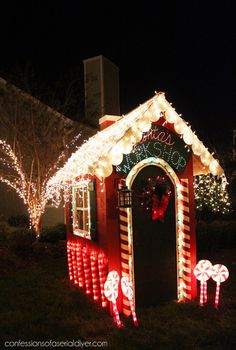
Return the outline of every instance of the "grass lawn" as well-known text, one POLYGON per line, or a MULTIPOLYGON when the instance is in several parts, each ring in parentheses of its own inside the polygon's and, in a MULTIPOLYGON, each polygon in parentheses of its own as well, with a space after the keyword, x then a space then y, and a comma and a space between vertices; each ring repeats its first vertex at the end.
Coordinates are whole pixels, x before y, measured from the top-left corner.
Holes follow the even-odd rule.
POLYGON ((213 263, 222 263, 229 267, 230 275, 229 280, 222 285, 221 292, 219 310, 215 310, 213 306, 215 283, 209 283, 209 303, 204 308, 200 308, 197 302, 179 304, 174 301, 154 308, 138 309, 137 314, 140 325, 137 329, 133 327, 132 319, 120 316, 125 325, 124 329, 118 329, 114 324, 110 315, 92 302, 77 289, 68 283, 65 243, 42 245, 38 250, 37 254, 30 257, 20 257, 16 255, 2 242, 0 246, 0 336, 0 349, 4 349, 4 341, 20 340, 24 341, 37 340, 70 341, 74 340, 89 341, 106 341, 107 346, 101 347, 112 349, 153 349, 157 350, 174 349, 200 350, 204 349, 225 350, 236 349, 236 249, 215 252, 212 256, 199 256, 199 258, 211 258, 213 263))

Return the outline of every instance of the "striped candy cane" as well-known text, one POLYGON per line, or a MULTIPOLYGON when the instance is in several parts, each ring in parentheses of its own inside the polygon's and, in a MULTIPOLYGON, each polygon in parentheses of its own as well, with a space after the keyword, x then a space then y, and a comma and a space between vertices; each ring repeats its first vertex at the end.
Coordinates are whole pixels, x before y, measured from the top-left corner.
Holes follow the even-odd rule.
POLYGON ((181 210, 183 218, 183 222, 181 226, 181 246, 182 246, 179 258, 179 266, 183 265, 182 266, 183 272, 182 270, 181 277, 183 286, 184 300, 191 300, 191 264, 190 229, 190 219, 189 196, 189 184, 187 178, 182 178, 180 181, 181 185, 179 193, 179 200, 181 203, 181 210))
MULTIPOLYGON (((130 256, 128 225, 128 210, 130 209, 125 208, 121 208, 119 209, 120 229, 120 237, 121 259, 121 277, 126 277, 124 276, 130 277, 130 272, 129 268, 130 260, 131 254, 130 256)), ((130 303, 127 297, 123 294, 122 300, 123 308, 123 313, 127 316, 129 316, 131 312, 130 307, 130 303)))

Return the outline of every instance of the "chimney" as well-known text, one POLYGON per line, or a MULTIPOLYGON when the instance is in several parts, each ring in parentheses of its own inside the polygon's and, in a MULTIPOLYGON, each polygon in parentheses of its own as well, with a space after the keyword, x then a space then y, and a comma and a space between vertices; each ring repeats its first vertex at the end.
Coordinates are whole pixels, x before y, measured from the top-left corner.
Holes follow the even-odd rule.
POLYGON ((99 126, 99 119, 106 115, 120 115, 119 86, 119 71, 118 67, 109 60, 100 54, 99 56, 94 57, 83 60, 84 68, 85 99, 85 120, 91 125, 97 127, 99 126))

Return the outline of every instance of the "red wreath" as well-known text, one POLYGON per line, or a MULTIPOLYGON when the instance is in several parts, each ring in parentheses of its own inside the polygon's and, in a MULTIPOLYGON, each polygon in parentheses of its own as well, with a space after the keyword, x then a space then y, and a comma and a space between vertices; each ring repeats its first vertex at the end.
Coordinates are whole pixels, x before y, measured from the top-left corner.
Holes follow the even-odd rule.
POLYGON ((156 194, 153 194, 152 199, 152 220, 154 221, 158 219, 160 219, 160 221, 164 222, 164 215, 168 206, 169 202, 169 193, 165 194, 162 194, 161 198, 160 200, 156 194))
POLYGON ((148 179, 142 193, 142 202, 141 204, 147 212, 151 213, 152 222, 158 219, 162 222, 164 222, 164 216, 169 203, 169 199, 171 192, 166 180, 164 177, 157 176, 156 178, 148 178, 148 179))

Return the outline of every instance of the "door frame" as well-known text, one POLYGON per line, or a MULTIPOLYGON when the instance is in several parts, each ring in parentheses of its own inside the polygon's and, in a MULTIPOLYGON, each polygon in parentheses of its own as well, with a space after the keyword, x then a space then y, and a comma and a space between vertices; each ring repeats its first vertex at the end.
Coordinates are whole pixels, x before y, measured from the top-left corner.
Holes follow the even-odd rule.
MULTIPOLYGON (((162 168, 169 177, 173 184, 175 189, 175 207, 176 229, 176 260, 177 274, 176 278, 177 288, 177 301, 183 301, 187 299, 191 300, 191 281, 188 276, 186 278, 186 272, 189 273, 191 269, 190 266, 190 237, 189 233, 190 229, 186 222, 188 218, 186 212, 189 212, 188 183, 188 179, 179 179, 177 175, 167 162, 160 158, 150 157, 139 162, 131 169, 126 178, 126 185, 130 190, 137 175, 144 167, 152 165, 162 168)), ((135 305, 135 280, 134 267, 133 236, 132 213, 132 208, 123 209, 127 218, 127 262, 125 267, 126 269, 123 274, 121 262, 121 271, 122 275, 128 275, 133 285, 134 303, 135 305)))

